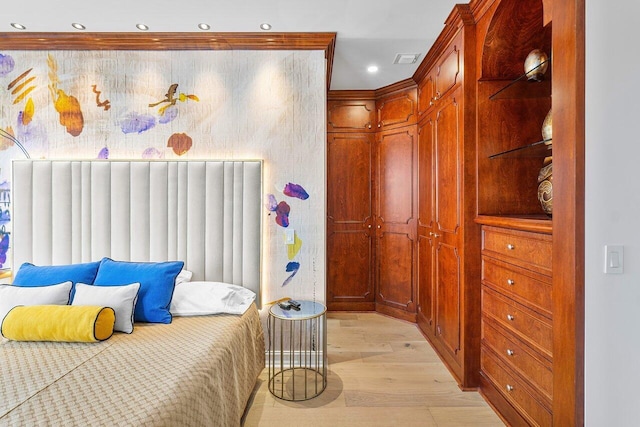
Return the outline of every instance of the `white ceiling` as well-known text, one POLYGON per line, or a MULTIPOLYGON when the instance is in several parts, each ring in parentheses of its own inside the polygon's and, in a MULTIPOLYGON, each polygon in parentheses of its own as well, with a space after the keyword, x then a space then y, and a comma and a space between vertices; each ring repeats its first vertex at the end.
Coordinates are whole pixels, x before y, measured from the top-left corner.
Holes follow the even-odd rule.
POLYGON ((445 20, 458 0, 324 0, 320 1, 302 0, 108 0, 32 0, 24 3, 20 1, 3 2, 0 23, 0 32, 16 32, 9 24, 15 22, 25 25, 27 32, 79 32, 70 26, 74 22, 84 24, 87 32, 135 32, 137 23, 147 24, 151 32, 202 32, 196 27, 200 23, 208 23, 214 32, 260 32, 259 25, 265 22, 272 24, 272 32, 337 32, 331 89, 377 89, 412 76, 421 61, 443 28, 445 20), (393 65, 397 53, 420 53, 416 64, 393 65), (378 65, 378 74, 370 74, 365 69, 370 65, 378 65))

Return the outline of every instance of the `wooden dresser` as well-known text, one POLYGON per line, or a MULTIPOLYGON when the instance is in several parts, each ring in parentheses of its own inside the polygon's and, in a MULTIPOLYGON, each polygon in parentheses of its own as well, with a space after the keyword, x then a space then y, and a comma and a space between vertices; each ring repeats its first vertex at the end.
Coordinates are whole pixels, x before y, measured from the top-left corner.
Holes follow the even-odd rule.
POLYGON ((499 407, 504 417, 511 425, 527 424, 545 426, 552 425, 553 376, 552 331, 552 249, 551 230, 534 231, 484 224, 482 228, 482 287, 481 368, 483 392, 490 395, 493 403, 499 407))

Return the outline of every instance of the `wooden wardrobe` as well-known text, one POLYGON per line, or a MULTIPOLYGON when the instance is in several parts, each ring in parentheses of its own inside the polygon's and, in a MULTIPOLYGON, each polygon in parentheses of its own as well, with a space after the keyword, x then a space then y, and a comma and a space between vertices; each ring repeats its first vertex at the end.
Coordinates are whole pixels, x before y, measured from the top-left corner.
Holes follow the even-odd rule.
POLYGON ((328 98, 328 266, 327 301, 329 310, 374 310, 417 323, 463 389, 477 389, 509 425, 580 426, 584 420, 584 0, 473 0, 467 5, 455 5, 444 29, 411 79, 374 91, 330 91, 328 98), (553 217, 544 214, 537 199, 537 177, 546 156, 553 158, 553 217), (542 49, 551 56, 549 70, 540 83, 523 78, 525 58, 532 49, 542 49), (554 121, 552 144, 542 144, 541 125, 550 110, 554 121))

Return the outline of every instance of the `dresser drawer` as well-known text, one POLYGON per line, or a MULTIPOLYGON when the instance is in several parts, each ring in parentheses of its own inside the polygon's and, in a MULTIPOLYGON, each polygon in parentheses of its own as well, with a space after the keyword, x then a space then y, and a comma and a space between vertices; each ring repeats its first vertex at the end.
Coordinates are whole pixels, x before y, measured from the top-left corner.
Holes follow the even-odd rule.
POLYGON ((484 315, 493 319, 538 351, 542 352, 550 361, 552 352, 552 327, 544 318, 534 313, 513 301, 482 285, 482 310, 484 315))
POLYGON ((493 325, 491 321, 487 320, 483 320, 482 325, 482 344, 488 347, 501 357, 504 362, 526 379, 537 389, 537 391, 547 398, 550 404, 552 398, 553 380, 553 375, 551 365, 548 361, 546 361, 526 346, 507 334, 500 328, 493 325))
POLYGON ((500 364, 500 362, 484 349, 481 350, 481 368, 484 375, 505 397, 532 425, 543 426, 552 426, 552 414, 530 389, 500 364))
POLYGON ((482 228, 483 232, 483 253, 488 256, 493 256, 509 262, 512 262, 526 268, 536 267, 543 273, 549 276, 551 275, 552 262, 552 241, 550 235, 486 226, 482 228))
POLYGON ((539 311, 544 315, 551 318, 552 308, 552 287, 549 278, 518 267, 510 264, 506 263, 487 257, 483 257, 482 280, 487 284, 499 289, 503 293, 517 300, 524 305, 530 306, 539 311))

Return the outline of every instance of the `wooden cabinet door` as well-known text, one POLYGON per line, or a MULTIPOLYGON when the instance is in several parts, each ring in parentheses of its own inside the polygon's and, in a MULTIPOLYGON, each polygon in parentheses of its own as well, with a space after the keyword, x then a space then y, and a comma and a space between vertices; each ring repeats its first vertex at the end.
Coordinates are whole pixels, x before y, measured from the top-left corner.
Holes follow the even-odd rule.
POLYGON ((417 245, 417 290, 418 294, 417 319, 419 325, 424 331, 428 330, 432 333, 435 326, 434 319, 435 308, 434 269, 433 263, 435 252, 433 233, 434 228, 434 165, 434 135, 435 129, 434 116, 430 115, 418 125, 418 190, 417 245))
POLYGON ((432 71, 421 80, 418 86, 417 105, 418 103, 418 120, 422 120, 425 115, 432 110, 435 104, 435 72, 432 71))
POLYGON ((435 78, 435 101, 446 96, 450 90, 454 88, 460 81, 461 61, 462 57, 461 50, 463 37, 461 31, 452 41, 447 48, 438 61, 437 70, 435 78))
POLYGON ((373 222, 373 174, 374 134, 354 134, 328 134, 327 185, 327 302, 330 309, 372 310, 375 296, 373 277, 373 269, 374 249, 372 240, 373 222))
POLYGON ((435 281, 437 305, 436 310, 436 334, 453 357, 459 359, 459 351, 461 347, 461 283, 462 267, 460 246, 461 220, 461 145, 460 140, 461 130, 461 90, 457 90, 443 101, 435 116, 435 138, 434 142, 435 164, 435 228, 434 232, 435 242, 435 281))
POLYGON ((376 223, 377 293, 377 302, 396 308, 415 313, 414 270, 414 251, 416 216, 415 208, 416 192, 416 164, 417 146, 415 126, 408 126, 394 130, 382 132, 378 137, 376 155, 376 181, 377 195, 376 199, 377 213, 376 223))
POLYGON ((377 115, 377 130, 386 130, 388 129, 402 127, 416 123, 417 99, 417 91, 415 88, 389 95, 379 99, 376 103, 377 115))
POLYGON ((331 100, 327 102, 327 132, 365 132, 374 131, 377 129, 375 125, 376 115, 375 100, 331 100))

